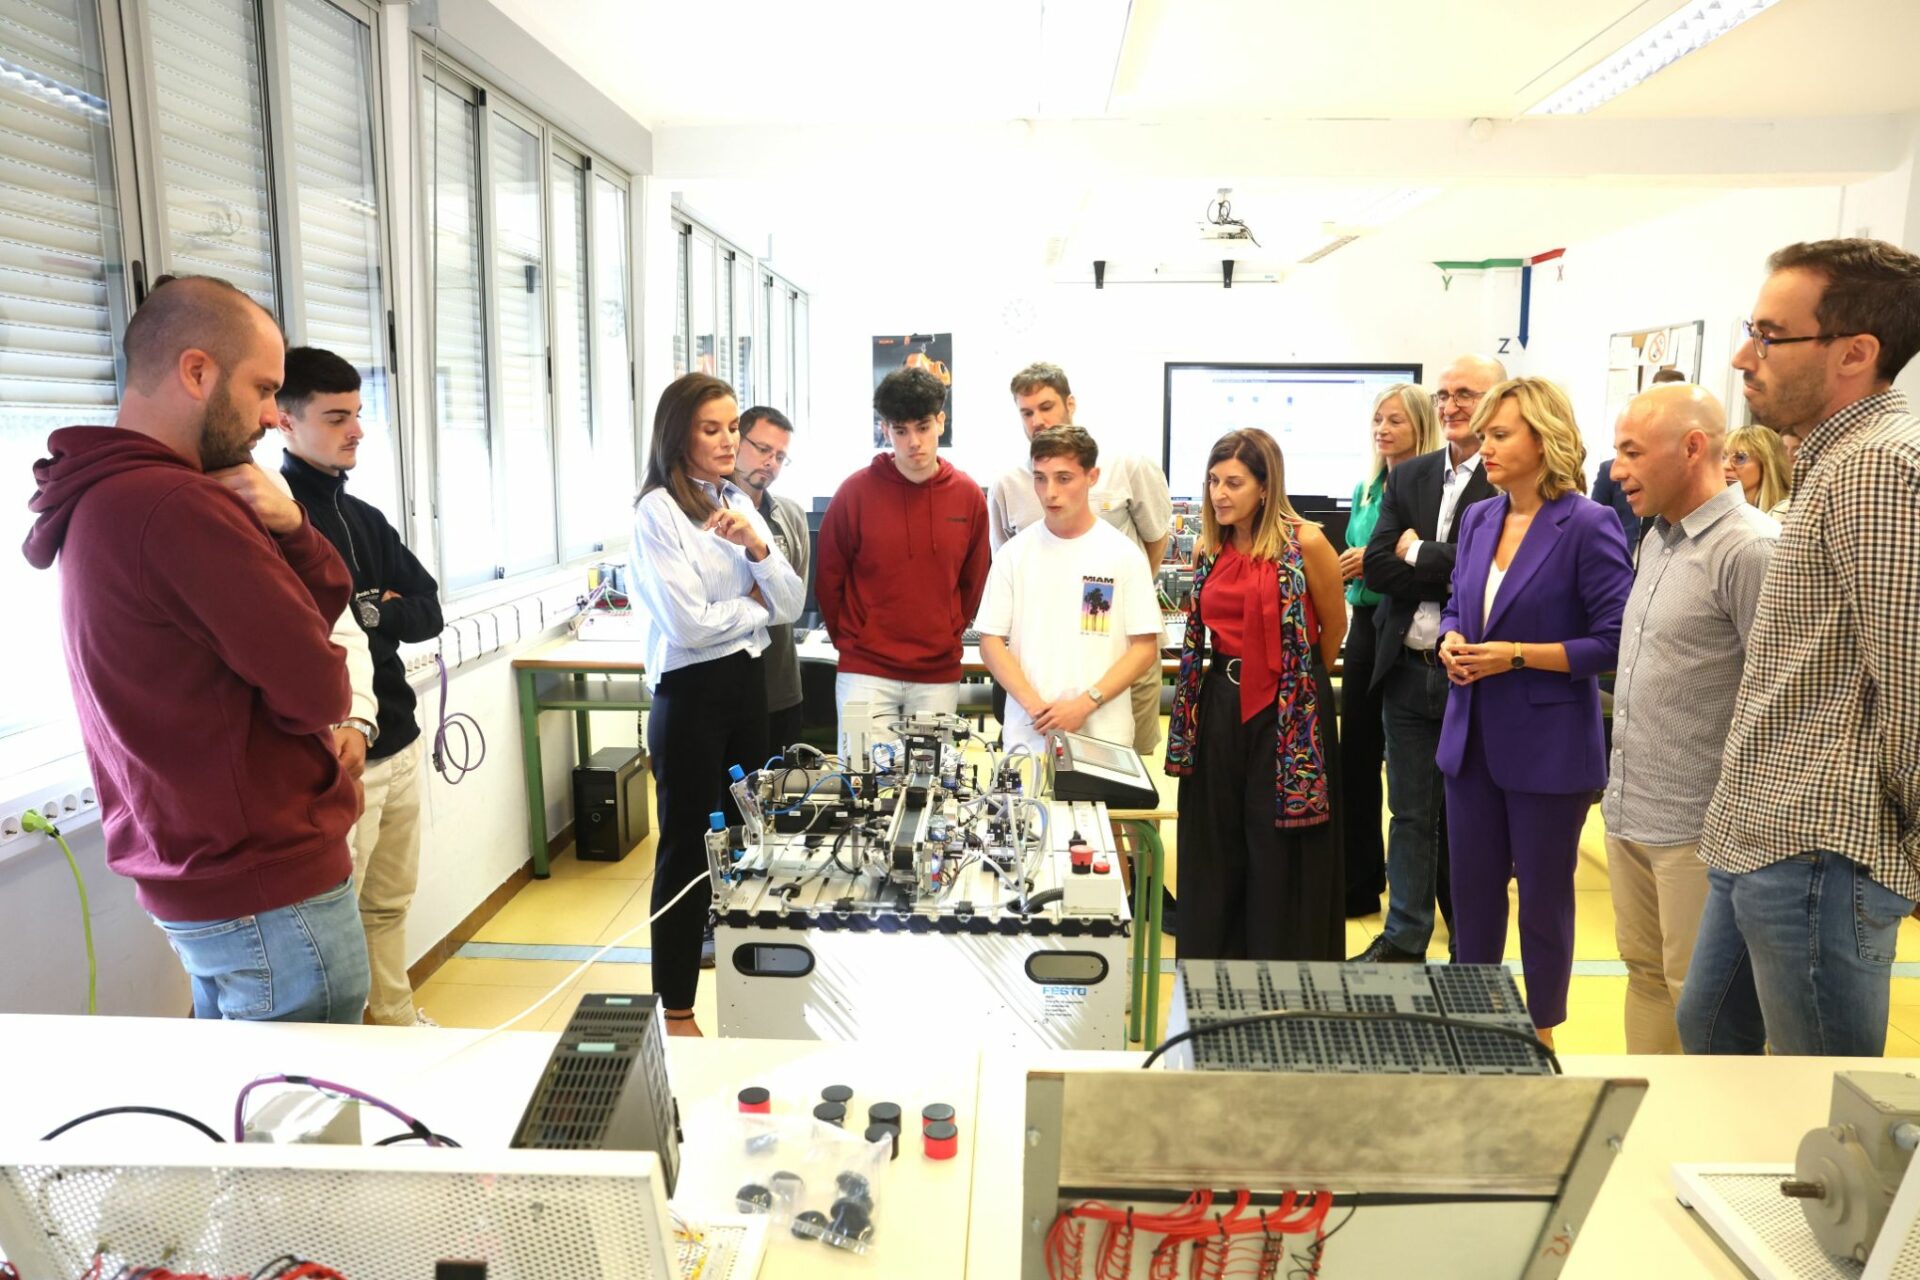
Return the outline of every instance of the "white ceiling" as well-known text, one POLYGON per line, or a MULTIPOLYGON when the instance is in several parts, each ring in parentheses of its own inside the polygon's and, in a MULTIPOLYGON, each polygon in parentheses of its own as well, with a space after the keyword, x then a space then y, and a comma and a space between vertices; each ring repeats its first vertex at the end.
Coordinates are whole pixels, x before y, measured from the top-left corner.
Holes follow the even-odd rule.
POLYGON ((1786 0, 1597 110, 1595 116, 1655 118, 1730 117, 1816 117, 1905 113, 1920 110, 1920 79, 1914 64, 1920 53, 1920 0, 1786 0))
POLYGON ((1786 0, 1584 119, 1516 118, 1623 42, 1674 13, 1682 0, 982 0, 901 5, 890 0, 489 0, 655 131, 656 170, 700 214, 759 254, 772 233, 776 260, 799 279, 827 279, 848 260, 895 262, 906 275, 930 269, 919 246, 963 243, 979 269, 1062 275, 1092 262, 1240 259, 1298 266, 1298 260, 1400 184, 1430 183, 1441 190, 1330 257, 1335 264, 1386 251, 1421 259, 1523 256, 1607 233, 1743 184, 1835 183, 1896 166, 1912 145, 1867 141, 1873 121, 1824 119, 1920 114, 1920 0, 1786 0), (1040 107, 1051 86, 1110 80, 1113 97, 1104 121, 1064 120, 1040 107), (1233 208, 1269 249, 1202 242, 1198 226, 1216 186, 1233 186, 1233 208), (1108 42, 1090 66, 1063 68, 1055 55, 1062 29, 1100 30, 1126 28, 1117 60, 1108 42))
MULTIPOLYGON (((685 125, 901 120, 987 122, 1034 117, 1051 84, 1085 75, 1041 53, 1047 5, 1062 13, 1126 23, 1126 41, 1114 72, 1110 116, 1158 121, 1199 117, 1451 119, 1514 117, 1619 44, 1679 8, 1680 0, 1116 0, 970 0, 965 4, 903 5, 882 0, 706 0, 491 0, 650 127, 685 125)), ((1920 4, 1913 0, 1782 0, 1776 7, 1601 109, 1611 115, 1680 117, 1837 116, 1920 110, 1920 80, 1910 65, 1920 45, 1920 4)), ((1097 62, 1111 56, 1088 41, 1097 62)))

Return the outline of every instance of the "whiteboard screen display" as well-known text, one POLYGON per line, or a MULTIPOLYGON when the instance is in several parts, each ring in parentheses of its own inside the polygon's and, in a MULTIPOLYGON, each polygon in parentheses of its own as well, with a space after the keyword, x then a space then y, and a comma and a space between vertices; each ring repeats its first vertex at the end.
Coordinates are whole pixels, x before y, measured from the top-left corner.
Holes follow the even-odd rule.
POLYGON ((1307 494, 1347 498, 1362 478, 1370 455, 1370 425, 1374 398, 1390 384, 1420 382, 1421 365, 1311 365, 1170 363, 1165 364, 1164 463, 1174 497, 1203 498, 1206 457, 1214 442, 1227 431, 1257 427, 1271 434, 1282 450, 1288 496, 1307 494))

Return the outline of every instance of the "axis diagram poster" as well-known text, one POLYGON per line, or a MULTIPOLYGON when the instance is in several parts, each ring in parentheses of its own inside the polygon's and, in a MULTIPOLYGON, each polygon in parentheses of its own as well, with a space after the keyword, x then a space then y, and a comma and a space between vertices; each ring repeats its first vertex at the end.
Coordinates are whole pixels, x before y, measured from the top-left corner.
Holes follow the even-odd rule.
MULTIPOLYGON (((923 368, 941 380, 948 390, 945 425, 940 440, 943 449, 951 446, 953 441, 952 368, 952 333, 875 336, 872 341, 873 381, 875 389, 888 374, 905 367, 923 368)), ((886 448, 890 446, 885 427, 876 413, 873 427, 875 448, 886 448)))

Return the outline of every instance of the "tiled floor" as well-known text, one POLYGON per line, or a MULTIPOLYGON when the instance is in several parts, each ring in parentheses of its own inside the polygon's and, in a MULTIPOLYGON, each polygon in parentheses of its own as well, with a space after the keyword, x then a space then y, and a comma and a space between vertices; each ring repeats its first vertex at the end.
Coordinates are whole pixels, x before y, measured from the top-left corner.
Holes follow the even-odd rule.
MULTIPOLYGON (((646 947, 654 844, 650 837, 619 863, 580 862, 569 852, 554 860, 551 879, 529 884, 476 935, 477 943, 646 947)), ((645 964, 601 962, 580 975, 576 961, 457 956, 440 969, 417 993, 419 1006, 444 1025, 492 1027, 538 1005, 519 1025, 529 1028, 559 1029, 587 990, 648 990, 649 968, 645 964)), ((1568 1021, 1558 1030, 1558 1048, 1569 1053, 1624 1053, 1622 1022, 1626 979, 1618 972, 1595 976, 1576 973, 1571 982, 1568 1021)), ((1576 879, 1576 962, 1599 962, 1613 970, 1618 964, 1600 818, 1596 808, 1583 835, 1576 879)), ((1920 977, 1894 979, 1887 1054, 1920 1058, 1920 977)), ((1378 914, 1347 922, 1349 954, 1363 950, 1382 923, 1378 914)), ((1896 959, 1902 962, 1920 962, 1920 922, 1908 921, 1902 928, 1896 959)), ((716 1022, 712 982, 704 978, 695 1005, 700 1024, 711 1031, 716 1022)), ((1177 890, 1177 851, 1173 823, 1163 829, 1171 878, 1177 890)), ((1148 763, 1161 783, 1164 807, 1171 809, 1175 784, 1162 773, 1158 756, 1148 763)), ((1517 931, 1510 925, 1507 957, 1518 958, 1517 931)), ((1162 975, 1162 1010, 1171 994, 1172 976, 1162 975)), ((1444 934, 1433 943, 1432 954, 1444 955, 1444 934)))

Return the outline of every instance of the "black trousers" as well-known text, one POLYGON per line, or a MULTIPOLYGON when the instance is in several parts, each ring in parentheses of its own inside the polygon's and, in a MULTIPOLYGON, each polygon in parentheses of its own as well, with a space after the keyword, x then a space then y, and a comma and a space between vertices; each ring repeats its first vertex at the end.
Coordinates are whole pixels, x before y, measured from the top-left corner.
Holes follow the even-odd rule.
POLYGON ((803 703, 797 703, 790 707, 769 713, 768 755, 763 760, 777 754, 783 755, 789 747, 801 742, 804 722, 803 703))
POLYGON ((1383 793, 1382 775, 1385 753, 1382 691, 1370 687, 1376 663, 1375 606, 1355 606, 1345 643, 1340 697, 1341 789, 1345 875, 1343 880, 1347 914, 1371 914, 1379 910, 1379 898, 1386 888, 1385 847, 1381 821, 1383 793))
MULTIPOLYGON (((1180 903, 1179 953, 1183 958, 1340 960, 1344 958, 1343 878, 1338 824, 1333 820, 1315 827, 1284 829, 1275 827, 1276 711, 1269 706, 1249 721, 1241 721, 1238 687, 1217 666, 1204 675, 1193 773, 1180 779, 1177 874, 1180 903)), ((1329 768, 1337 748, 1328 677, 1316 656, 1314 670, 1329 768)), ((1339 805, 1337 778, 1328 778, 1336 813, 1339 805)))
MULTIPOLYGON (((662 677, 654 695, 647 736, 655 787, 659 829, 651 903, 657 912, 693 879, 708 874, 705 840, 711 812, 723 811, 731 824, 741 821, 728 790, 727 769, 737 763, 750 772, 762 766, 769 757, 764 661, 741 652, 673 671, 662 677)), ((668 1009, 691 1009, 697 987, 702 936, 712 902, 711 885, 697 885, 651 925, 652 985, 668 1009)))

